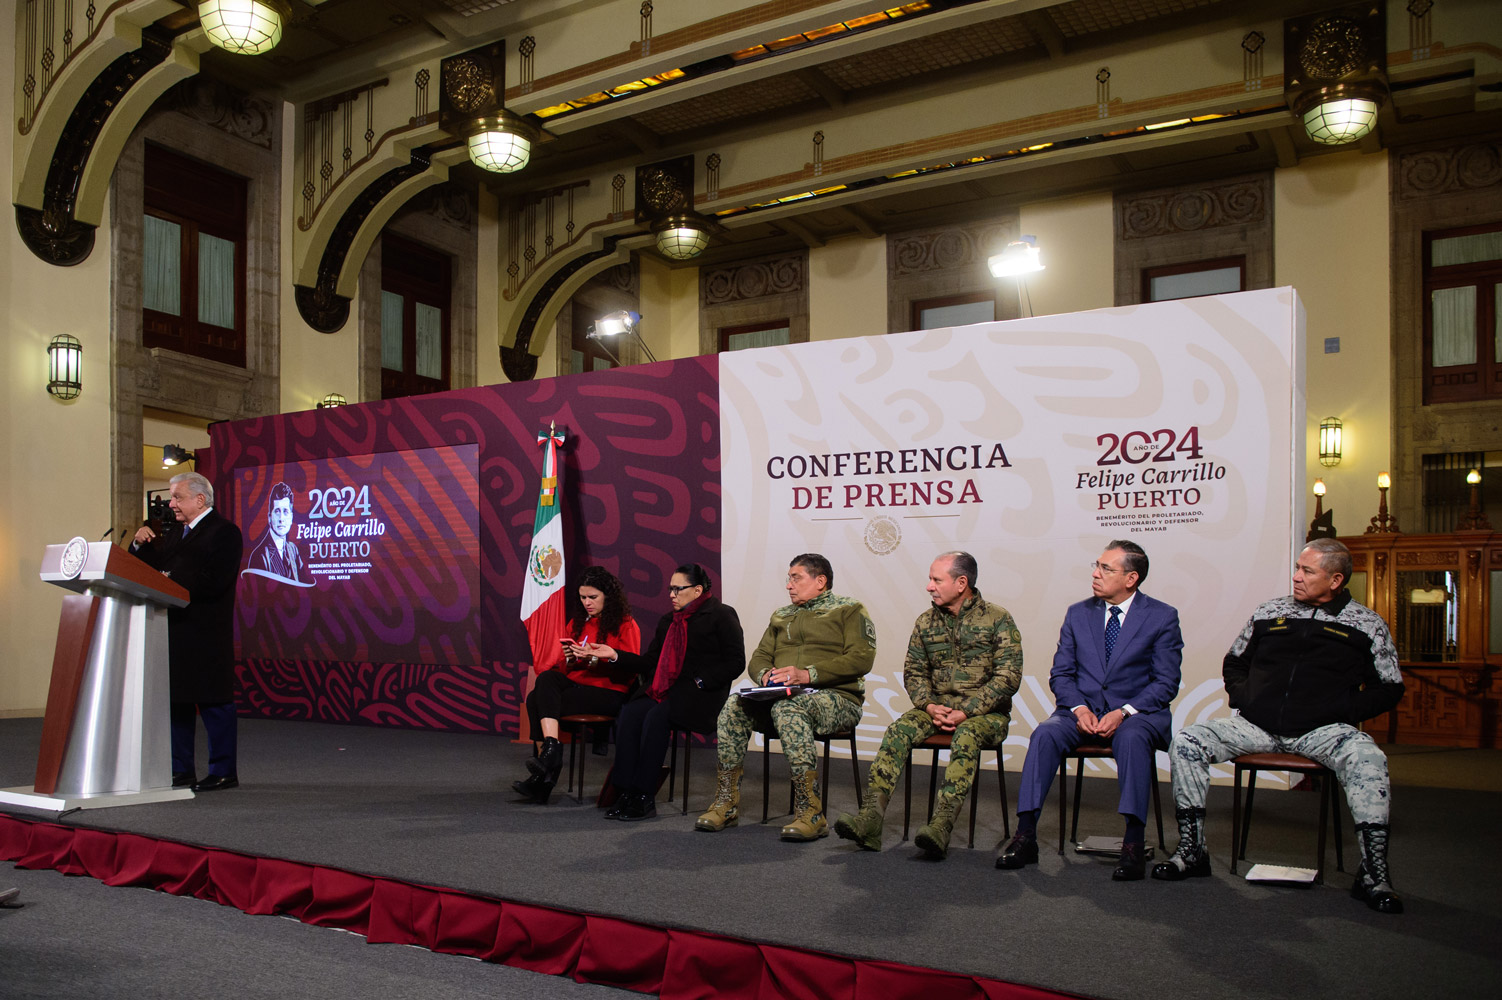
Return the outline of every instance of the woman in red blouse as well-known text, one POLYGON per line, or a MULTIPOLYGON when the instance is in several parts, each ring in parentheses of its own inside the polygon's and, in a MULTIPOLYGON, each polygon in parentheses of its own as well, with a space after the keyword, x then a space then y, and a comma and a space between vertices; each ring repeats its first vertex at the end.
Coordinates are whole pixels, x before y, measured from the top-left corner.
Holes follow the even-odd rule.
POLYGON ((586 618, 569 622, 561 639, 564 657, 557 665, 538 674, 533 690, 526 698, 532 740, 542 745, 527 763, 529 777, 512 784, 518 794, 545 805, 562 769, 559 717, 576 714, 617 715, 635 673, 591 655, 588 644, 597 643, 638 653, 642 633, 630 613, 629 602, 617 577, 597 565, 584 571, 577 590, 586 618))

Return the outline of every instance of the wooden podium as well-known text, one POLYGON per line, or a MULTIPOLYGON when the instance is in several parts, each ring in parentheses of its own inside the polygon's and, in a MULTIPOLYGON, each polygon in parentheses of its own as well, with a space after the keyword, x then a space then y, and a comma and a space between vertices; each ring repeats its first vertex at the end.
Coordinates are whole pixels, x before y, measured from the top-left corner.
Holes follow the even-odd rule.
POLYGON ((78 539, 45 548, 40 578, 76 593, 65 596, 60 620, 34 788, 0 789, 0 803, 63 811, 193 798, 190 788, 171 788, 167 609, 188 605, 189 595, 185 589, 115 544, 78 539))

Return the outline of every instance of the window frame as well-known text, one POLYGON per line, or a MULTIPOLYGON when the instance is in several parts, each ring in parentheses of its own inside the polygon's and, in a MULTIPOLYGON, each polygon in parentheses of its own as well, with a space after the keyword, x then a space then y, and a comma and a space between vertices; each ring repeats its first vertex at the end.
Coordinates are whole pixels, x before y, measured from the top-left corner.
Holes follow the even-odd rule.
POLYGON ((1496 350, 1497 288, 1502 285, 1502 259, 1434 267, 1431 263, 1434 240, 1491 232, 1502 232, 1502 220, 1488 223, 1423 231, 1421 245, 1422 277, 1421 289, 1422 317, 1421 351, 1423 364, 1422 404, 1489 401, 1502 397, 1502 359, 1496 350), (1468 365, 1434 366, 1433 361, 1433 291, 1462 287, 1476 287, 1476 361, 1468 365), (1463 379, 1467 370, 1474 373, 1474 381, 1437 383, 1437 379, 1463 379))
POLYGON ((733 350, 729 346, 730 337, 743 334, 760 332, 768 330, 787 329, 789 334, 789 343, 792 343, 792 324, 790 317, 746 324, 719 327, 716 332, 718 341, 718 353, 728 353, 733 350))
POLYGON ((1156 278, 1168 277, 1185 274, 1220 270, 1235 267, 1239 270, 1239 286, 1236 291, 1247 291, 1247 259, 1245 254, 1209 259, 1188 261, 1170 264, 1143 267, 1140 271, 1140 301, 1145 304, 1155 302, 1176 301, 1216 294, 1229 294, 1224 292, 1206 293, 1190 296, 1179 296, 1167 299, 1154 299, 1151 294, 1152 281, 1156 278))
MULTIPOLYGON (((179 226, 179 315, 174 315, 142 306, 142 345, 149 349, 159 348, 246 368, 246 275, 249 183, 246 179, 149 141, 144 149, 143 215, 159 218, 179 226), (201 233, 233 243, 235 252, 234 328, 221 327, 199 321, 198 238, 201 233)), ((141 265, 144 280, 144 246, 141 265)))
POLYGON ((380 291, 402 295, 403 301, 403 371, 380 367, 381 399, 393 399, 444 391, 452 387, 453 264, 449 255, 397 234, 387 232, 382 234, 380 291), (441 313, 441 341, 442 377, 434 378, 417 374, 416 306, 420 303, 439 308, 441 313))
POLYGON ((989 301, 992 305, 992 319, 988 322, 995 322, 1001 318, 998 297, 994 289, 980 289, 973 291, 920 299, 910 300, 910 330, 916 331, 924 329, 921 324, 922 313, 927 310, 989 301))

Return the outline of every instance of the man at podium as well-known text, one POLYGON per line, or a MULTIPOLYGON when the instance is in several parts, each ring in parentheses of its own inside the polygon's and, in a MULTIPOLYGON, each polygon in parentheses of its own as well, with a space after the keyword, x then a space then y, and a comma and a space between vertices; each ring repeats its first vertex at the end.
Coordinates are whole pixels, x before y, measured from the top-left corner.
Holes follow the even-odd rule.
POLYGON ((171 477, 169 506, 178 524, 158 534, 145 525, 136 534, 130 551, 189 591, 189 605, 168 612, 170 711, 173 787, 191 786, 195 792, 232 788, 238 786, 236 756, 237 719, 233 692, 235 587, 243 548, 241 529, 213 509, 213 487, 205 477, 193 471, 171 477), (208 739, 209 765, 207 778, 198 781, 194 762, 195 712, 203 719, 208 739))

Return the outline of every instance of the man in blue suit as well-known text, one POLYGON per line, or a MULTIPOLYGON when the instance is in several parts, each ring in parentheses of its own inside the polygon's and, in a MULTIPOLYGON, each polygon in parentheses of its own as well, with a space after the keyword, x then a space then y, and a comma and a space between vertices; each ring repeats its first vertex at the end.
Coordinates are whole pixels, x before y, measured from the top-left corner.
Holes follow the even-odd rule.
POLYGON ((1036 830, 1041 807, 1063 755, 1084 742, 1111 745, 1118 770, 1119 810, 1126 822, 1121 857, 1111 877, 1119 881, 1141 880, 1145 872, 1145 822, 1152 781, 1156 780, 1155 751, 1168 749, 1171 724, 1170 704, 1179 687, 1183 641, 1176 609, 1138 591, 1148 574, 1149 560, 1141 547, 1132 541, 1113 540, 1092 567, 1093 598, 1070 606, 1066 614, 1049 681, 1057 700, 1057 710, 1033 732, 1022 772, 1016 836, 999 847, 995 867, 1013 870, 1038 861, 1036 830))

